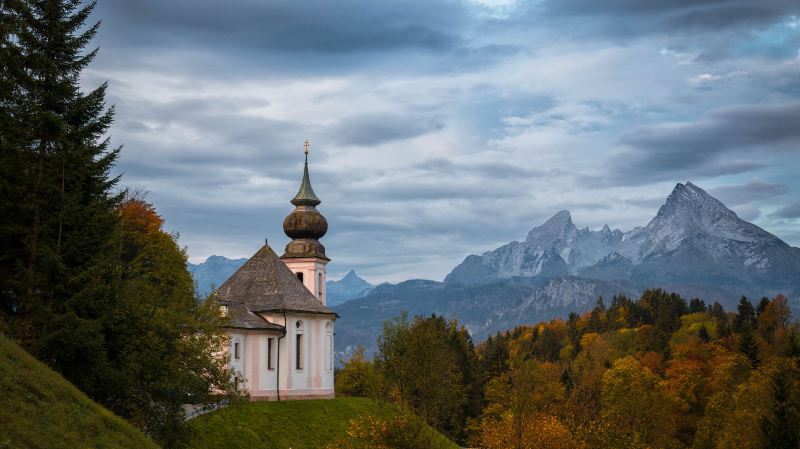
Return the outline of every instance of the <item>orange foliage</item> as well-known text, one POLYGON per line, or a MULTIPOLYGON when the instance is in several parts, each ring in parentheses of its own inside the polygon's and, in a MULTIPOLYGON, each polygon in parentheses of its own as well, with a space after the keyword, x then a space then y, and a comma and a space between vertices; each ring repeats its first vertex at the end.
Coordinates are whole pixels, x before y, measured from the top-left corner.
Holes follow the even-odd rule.
POLYGON ((118 212, 122 222, 122 228, 124 232, 132 232, 142 234, 152 234, 160 231, 164 221, 162 217, 158 215, 153 205, 139 198, 128 198, 119 207, 118 212))

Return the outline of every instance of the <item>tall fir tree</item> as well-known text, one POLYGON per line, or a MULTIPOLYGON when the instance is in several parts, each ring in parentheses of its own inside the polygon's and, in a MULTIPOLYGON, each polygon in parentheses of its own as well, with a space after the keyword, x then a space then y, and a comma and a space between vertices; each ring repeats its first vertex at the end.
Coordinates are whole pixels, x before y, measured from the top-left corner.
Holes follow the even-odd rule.
POLYGON ((96 397, 108 394, 104 377, 108 369, 105 339, 115 301, 115 212, 121 197, 113 193, 118 179, 109 175, 119 150, 111 150, 105 135, 113 119, 113 109, 105 106, 106 84, 84 94, 80 89, 80 76, 98 50, 84 52, 99 26, 84 26, 95 4, 82 5, 80 0, 7 0, 3 12, 2 69, 2 136, 4 181, 2 187, 2 239, 5 246, 2 262, 2 313, 10 333, 18 338, 29 351, 58 370, 85 391, 96 397))

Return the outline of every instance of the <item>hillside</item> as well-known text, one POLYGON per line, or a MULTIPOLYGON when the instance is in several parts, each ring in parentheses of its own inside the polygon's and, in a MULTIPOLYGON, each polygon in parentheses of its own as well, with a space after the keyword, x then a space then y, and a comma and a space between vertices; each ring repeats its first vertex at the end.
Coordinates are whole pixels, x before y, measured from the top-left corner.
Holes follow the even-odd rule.
MULTIPOLYGON (((229 449, 246 448, 285 449, 290 447, 294 449, 319 449, 345 435, 351 419, 364 415, 386 417, 393 413, 393 409, 387 405, 381 405, 370 399, 350 397, 344 397, 331 400, 286 401, 278 402, 253 402, 234 405, 199 417, 190 422, 190 427, 194 432, 188 447, 200 449, 224 448, 229 449)), ((442 448, 458 448, 444 437, 431 429, 434 440, 440 442, 442 448)))
POLYGON ((5 336, 0 335, 0 447, 21 448, 129 448, 142 449, 158 447, 155 443, 131 425, 91 400, 66 380, 30 355, 5 336))

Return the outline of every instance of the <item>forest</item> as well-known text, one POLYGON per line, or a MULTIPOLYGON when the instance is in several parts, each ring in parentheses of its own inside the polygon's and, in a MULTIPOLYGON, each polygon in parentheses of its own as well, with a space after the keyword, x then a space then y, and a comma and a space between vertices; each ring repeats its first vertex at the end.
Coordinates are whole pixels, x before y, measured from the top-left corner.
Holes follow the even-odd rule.
MULTIPOLYGON (((336 377, 336 393, 375 397, 405 407, 463 446, 493 449, 552 448, 799 448, 800 442, 800 327, 793 320, 786 296, 763 298, 754 304, 743 296, 735 311, 727 311, 718 303, 708 304, 697 298, 688 301, 676 294, 653 288, 635 300, 622 295, 613 297, 607 306, 602 297, 590 312, 528 326, 521 326, 474 345, 466 328, 438 316, 399 317, 386 323, 372 361, 361 347, 344 365, 336 377)), ((383 434, 392 436, 391 424, 383 434)))

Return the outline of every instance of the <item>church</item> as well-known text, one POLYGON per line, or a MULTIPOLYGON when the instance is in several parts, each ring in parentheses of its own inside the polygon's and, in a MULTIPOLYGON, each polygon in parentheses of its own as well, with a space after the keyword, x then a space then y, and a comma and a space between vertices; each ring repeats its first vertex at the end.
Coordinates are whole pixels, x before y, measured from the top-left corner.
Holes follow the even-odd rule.
POLYGON ((267 242, 237 271, 216 290, 214 296, 229 320, 226 330, 230 338, 229 348, 230 366, 237 374, 236 381, 240 387, 248 392, 252 400, 320 399, 334 397, 333 337, 336 314, 326 307, 326 266, 330 259, 326 255, 324 246, 318 240, 327 233, 327 221, 316 208, 321 202, 311 187, 308 166, 308 143, 306 140, 304 173, 298 194, 290 201, 296 207, 283 221, 284 231, 291 239, 280 258, 267 242))

